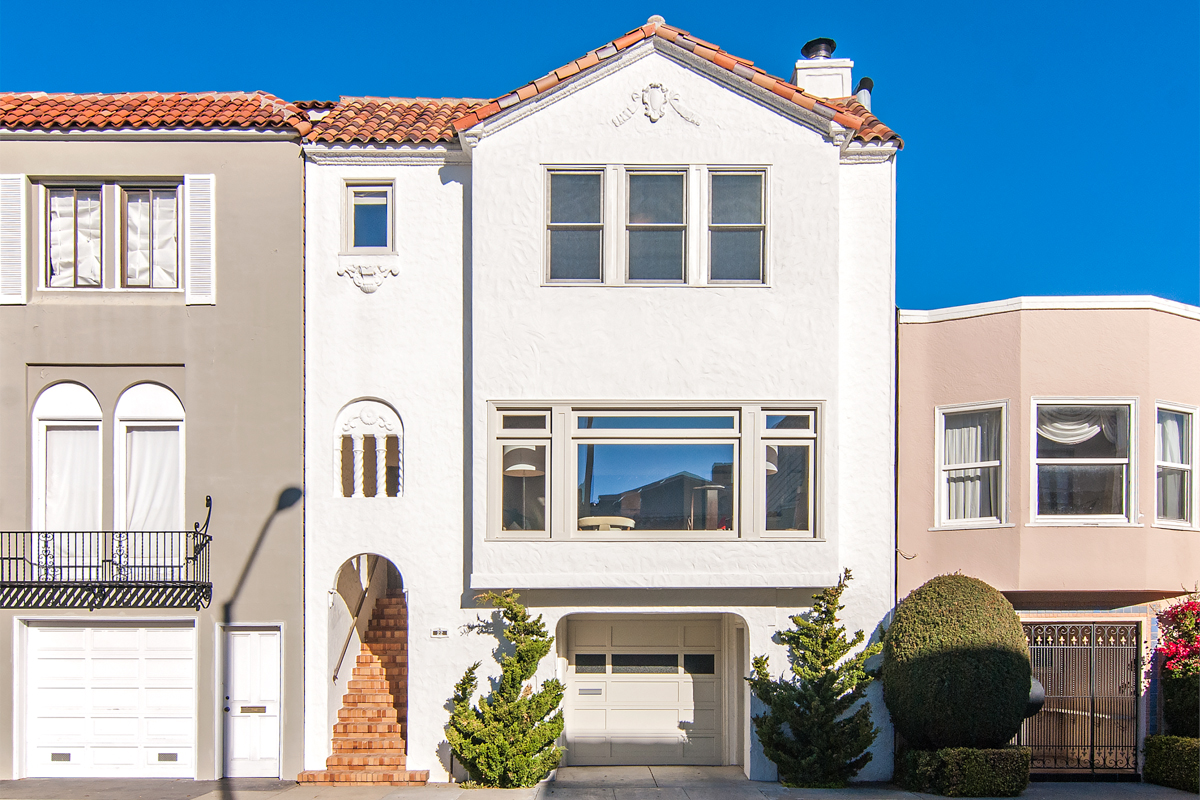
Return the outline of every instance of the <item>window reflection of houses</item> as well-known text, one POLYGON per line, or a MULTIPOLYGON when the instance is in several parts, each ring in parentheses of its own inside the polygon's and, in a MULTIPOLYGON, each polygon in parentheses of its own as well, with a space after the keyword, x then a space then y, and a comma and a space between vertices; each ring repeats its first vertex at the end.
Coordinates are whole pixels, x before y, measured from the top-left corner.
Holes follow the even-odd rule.
POLYGON ((709 479, 686 470, 635 488, 614 493, 599 495, 595 503, 580 503, 581 526, 587 517, 628 517, 636 530, 731 530, 733 518, 733 464, 728 462, 712 464, 709 479))

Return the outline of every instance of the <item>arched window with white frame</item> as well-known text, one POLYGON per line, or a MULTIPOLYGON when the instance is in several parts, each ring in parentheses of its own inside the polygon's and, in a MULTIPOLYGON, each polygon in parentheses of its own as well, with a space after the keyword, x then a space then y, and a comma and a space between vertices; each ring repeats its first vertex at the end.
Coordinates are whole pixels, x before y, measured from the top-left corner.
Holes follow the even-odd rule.
POLYGON ((32 528, 41 531, 99 531, 102 526, 102 493, 101 407, 93 394, 83 385, 71 381, 51 385, 42 391, 33 407, 32 490, 32 528))
POLYGON ((115 412, 114 449, 114 528, 124 531, 179 531, 184 529, 185 442, 184 431, 184 409, 178 397, 169 389, 156 383, 139 383, 127 388, 118 399, 115 412))
POLYGON ((335 492, 344 497, 400 497, 403 492, 403 427, 400 417, 391 406, 376 400, 360 400, 349 404, 341 410, 337 418, 334 457, 335 492))

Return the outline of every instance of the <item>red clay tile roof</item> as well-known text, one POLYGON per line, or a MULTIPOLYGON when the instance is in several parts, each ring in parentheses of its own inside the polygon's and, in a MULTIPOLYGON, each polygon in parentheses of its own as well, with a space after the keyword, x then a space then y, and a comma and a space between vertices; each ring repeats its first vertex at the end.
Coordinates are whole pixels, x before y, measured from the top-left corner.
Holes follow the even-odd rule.
POLYGON ((453 121, 470 113, 484 105, 488 101, 468 98, 445 98, 439 99, 415 98, 344 97, 327 113, 315 121, 313 130, 305 137, 310 141, 337 143, 433 143, 453 141, 456 136, 453 121))
POLYGON ((0 127, 14 129, 291 129, 304 136, 312 127, 303 112, 294 105, 265 92, 145 93, 90 94, 46 93, 0 93, 0 127))
POLYGON ((815 111, 855 131, 855 141, 895 142, 902 149, 902 138, 855 102, 833 101, 810 95, 797 87, 754 66, 752 62, 725 52, 720 47, 652 18, 650 22, 564 66, 514 91, 454 120, 453 127, 458 131, 465 130, 503 110, 544 92, 641 41, 656 37, 672 43, 769 91, 806 109, 815 111))

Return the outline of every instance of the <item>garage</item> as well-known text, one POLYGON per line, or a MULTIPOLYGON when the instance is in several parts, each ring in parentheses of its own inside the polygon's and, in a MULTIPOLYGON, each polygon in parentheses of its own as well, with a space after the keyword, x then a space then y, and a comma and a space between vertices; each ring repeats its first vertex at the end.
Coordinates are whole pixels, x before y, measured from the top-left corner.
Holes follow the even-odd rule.
POLYGON ((26 777, 195 777, 196 689, 195 631, 191 622, 159 624, 114 622, 88 625, 72 622, 28 623, 24 682, 25 772, 26 777))
POLYGON ((636 618, 570 618, 567 624, 568 654, 565 707, 567 763, 574 765, 722 765, 722 679, 721 620, 717 617, 644 617, 636 618))

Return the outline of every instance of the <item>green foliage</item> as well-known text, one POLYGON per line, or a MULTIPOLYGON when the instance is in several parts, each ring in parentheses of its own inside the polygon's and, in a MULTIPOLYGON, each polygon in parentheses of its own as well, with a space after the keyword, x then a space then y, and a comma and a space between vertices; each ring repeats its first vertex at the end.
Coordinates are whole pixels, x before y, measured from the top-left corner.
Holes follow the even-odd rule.
POLYGON ((1010 746, 1001 748, 946 748, 938 750, 922 750, 906 749, 897 754, 895 782, 907 790, 956 797, 1016 797, 1029 785, 1030 748, 1010 746))
POLYGON ((1143 779, 1147 782, 1200 794, 1200 738, 1155 735, 1146 737, 1144 746, 1145 760, 1143 779))
POLYGON ((1184 674, 1171 673, 1164 670, 1161 674, 1161 681, 1164 719, 1171 734, 1180 737, 1200 737, 1200 673, 1184 674))
POLYGON ((994 588, 975 578, 957 574, 937 576, 915 590, 899 604, 884 639, 882 674, 885 700, 895 726, 909 747, 925 750, 962 747, 1000 748, 1013 738, 1022 723, 1031 685, 1031 669, 1026 641, 1019 618, 1010 603, 994 588))
POLYGON ((838 603, 852 572, 847 568, 836 587, 825 589, 814 601, 811 614, 791 616, 794 629, 778 633, 781 642, 788 647, 792 676, 771 679, 766 655, 753 658, 753 676, 747 679, 754 694, 767 706, 767 712, 752 718, 767 757, 778 766, 780 780, 787 786, 814 788, 841 788, 873 758, 867 751, 880 731, 871 724, 871 706, 866 701, 851 711, 862 699, 873 678, 864 663, 880 651, 881 644, 872 644, 851 657, 846 656, 865 639, 861 630, 848 640, 844 627, 837 625, 837 612, 845 608, 838 603))
POLYGON ((564 686, 556 678, 544 682, 537 693, 527 683, 535 674, 538 664, 550 651, 554 638, 549 636, 541 616, 532 619, 514 591, 508 590, 500 594, 489 592, 476 598, 499 609, 506 624, 502 635, 515 645, 515 653, 499 655, 501 674, 498 688, 479 700, 477 708, 469 703, 477 686, 476 672, 481 662, 471 665, 454 689, 452 714, 445 731, 454 755, 464 766, 475 783, 488 787, 513 788, 533 786, 558 765, 563 752, 555 743, 564 728, 563 712, 559 709, 564 693, 564 686))

